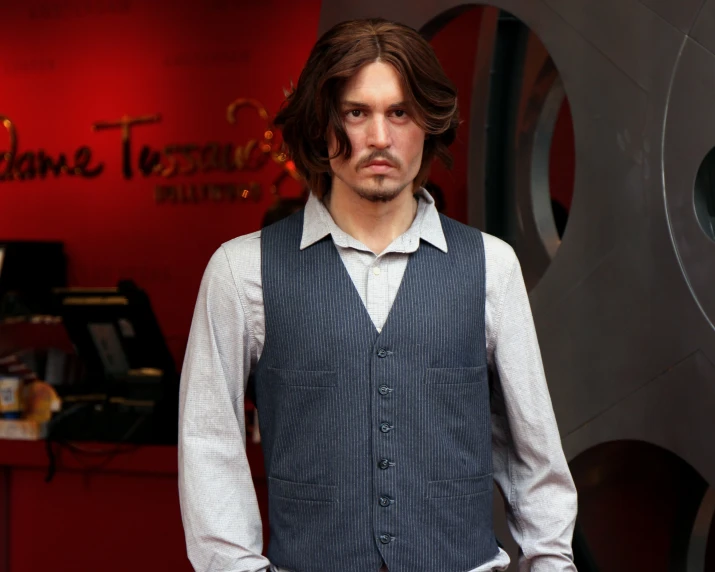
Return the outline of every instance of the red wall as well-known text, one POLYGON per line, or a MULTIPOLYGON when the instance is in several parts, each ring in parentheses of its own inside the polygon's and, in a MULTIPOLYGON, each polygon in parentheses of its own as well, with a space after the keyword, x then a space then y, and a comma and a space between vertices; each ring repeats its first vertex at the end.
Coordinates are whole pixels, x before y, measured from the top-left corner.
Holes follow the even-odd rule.
POLYGON ((454 162, 451 172, 447 170, 437 161, 432 170, 431 179, 443 189, 445 201, 445 214, 466 224, 468 211, 467 188, 469 128, 469 115, 472 93, 472 82, 483 7, 476 7, 470 9, 453 19, 437 32, 430 42, 446 73, 457 88, 459 109, 461 122, 458 128, 457 137, 450 149, 454 162))
POLYGON ((569 102, 566 97, 562 105, 554 127, 550 152, 549 180, 551 198, 560 202, 569 212, 572 204, 575 180, 575 147, 573 125, 569 102))
MULTIPOLYGON (((132 278, 148 292, 177 361, 182 358, 201 275, 211 253, 224 241, 259 228, 263 213, 272 201, 268 186, 282 170, 272 160, 257 172, 210 172, 164 179, 155 175, 146 177, 137 170, 138 155, 143 144, 158 150, 169 144, 218 142, 243 145, 250 139, 262 139, 265 123, 251 109, 240 112, 236 126, 226 120, 227 105, 240 96, 258 99, 273 115, 283 99, 283 88, 296 80, 316 38, 320 2, 210 0, 133 2, 129 0, 66 1, 13 3, 3 6, 3 32, 0 36, 0 114, 10 119, 17 129, 19 152, 44 150, 55 158, 64 152, 71 161, 78 146, 89 146, 93 152, 89 167, 104 164, 102 174, 93 178, 48 175, 44 180, 0 180, 0 239, 56 239, 66 242, 70 285, 111 286, 120 278, 132 278), (177 204, 156 204, 153 192, 157 184, 245 183, 256 181, 263 187, 263 199, 177 204), (122 176, 122 149, 119 129, 92 132, 93 122, 154 114, 161 114, 161 122, 133 128, 131 136, 134 176, 130 181, 122 176)), ((0 126, 0 151, 9 149, 8 132, 0 126)), ((6 162, 0 164, 0 174, 6 170, 6 162)))
MULTIPOLYGON (((181 362, 202 272, 211 254, 224 241, 259 228, 263 214, 272 201, 268 187, 282 169, 271 161, 255 172, 211 172, 167 178, 141 175, 136 166, 142 145, 162 150, 167 144, 220 142, 243 146, 250 139, 262 140, 265 124, 252 110, 241 111, 236 126, 226 122, 227 106, 238 97, 256 98, 273 114, 283 99, 283 88, 296 81, 317 35, 320 1, 168 0, 64 0, 3 5, 0 44, 0 114, 10 119, 17 130, 19 153, 43 150, 56 159, 63 152, 71 162, 78 147, 89 146, 93 152, 89 168, 103 163, 103 173, 93 178, 69 176, 0 181, 0 239, 52 239, 66 242, 70 285, 111 286, 120 278, 131 278, 147 290, 176 359, 181 362), (248 183, 252 180, 262 185, 263 198, 191 204, 155 203, 154 191, 157 184, 248 183), (133 176, 129 181, 123 175, 120 130, 93 132, 90 126, 99 121, 161 113, 161 122, 133 128, 131 136, 133 176)), ((9 554, 2 550, 4 538, 0 538, 0 570, 134 570, 189 570, 179 511, 175 469, 176 449, 168 448, 160 454, 173 469, 173 474, 104 474, 95 465, 105 466, 108 458, 79 455, 81 467, 72 472, 59 471, 52 483, 43 483, 47 463, 5 474, 0 466, 0 492, 9 505, 9 518, 0 502, 0 535, 10 526, 9 554)), ((8 132, 0 125, 0 152, 9 149, 8 132)), ((119 453, 115 461, 126 464, 131 455, 119 453)), ((286 194, 295 194, 298 184, 284 186, 286 194)), ((3 452, 0 465, 13 463, 3 452)), ((6 171, 6 161, 0 163, 0 175, 6 171)))

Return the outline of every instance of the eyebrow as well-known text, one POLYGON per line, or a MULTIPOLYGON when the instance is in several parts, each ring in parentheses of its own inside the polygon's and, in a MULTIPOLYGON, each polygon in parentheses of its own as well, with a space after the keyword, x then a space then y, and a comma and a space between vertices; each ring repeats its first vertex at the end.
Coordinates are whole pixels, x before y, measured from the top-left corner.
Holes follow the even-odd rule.
MULTIPOLYGON (((341 102, 342 107, 365 108, 371 107, 366 103, 355 101, 346 100, 341 102)), ((390 109, 399 108, 408 106, 407 105, 406 101, 402 101, 397 103, 392 104, 387 108, 390 109)))

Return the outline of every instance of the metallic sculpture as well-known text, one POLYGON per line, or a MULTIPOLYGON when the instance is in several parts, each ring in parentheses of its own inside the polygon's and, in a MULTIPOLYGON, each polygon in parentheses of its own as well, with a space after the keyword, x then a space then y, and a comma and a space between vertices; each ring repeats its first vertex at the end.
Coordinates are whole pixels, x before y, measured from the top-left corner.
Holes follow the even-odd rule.
MULTIPOLYGON (((527 279, 549 384, 566 453, 575 467, 590 455, 595 465, 583 472, 598 480, 605 444, 627 444, 621 462, 655 449, 675 459, 701 483, 688 502, 694 510, 674 516, 669 560, 662 570, 706 571, 708 536, 713 546, 712 518, 715 507, 711 485, 715 484, 715 453, 711 437, 715 427, 715 241, 702 226, 715 212, 700 212, 715 205, 714 189, 707 200, 696 200, 694 186, 701 164, 715 144, 715 0, 492 0, 481 21, 470 112, 469 221, 489 233, 486 180, 490 142, 486 133, 491 65, 500 16, 508 12, 541 39, 558 73, 545 69, 540 88, 530 93, 520 115, 515 108, 505 158, 514 177, 500 190, 507 195, 505 237, 517 249, 527 279), (544 148, 549 145, 554 109, 566 94, 574 124, 576 168, 573 202, 564 236, 559 239, 537 188, 545 182, 544 148)), ((378 16, 401 21, 430 35, 470 6, 454 0, 429 1, 333 0, 322 5, 320 32, 345 19, 378 16)), ((582 569, 600 569, 584 557, 582 569)), ((603 505, 603 519, 613 507, 603 505)))

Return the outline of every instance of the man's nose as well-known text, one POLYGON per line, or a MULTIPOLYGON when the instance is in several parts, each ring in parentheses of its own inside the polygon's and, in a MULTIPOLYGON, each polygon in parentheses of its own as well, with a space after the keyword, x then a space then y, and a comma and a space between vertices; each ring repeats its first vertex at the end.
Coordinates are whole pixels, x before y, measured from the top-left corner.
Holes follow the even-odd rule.
POLYGON ((390 127, 385 117, 377 115, 372 119, 369 131, 369 146, 377 148, 386 148, 390 146, 390 127))

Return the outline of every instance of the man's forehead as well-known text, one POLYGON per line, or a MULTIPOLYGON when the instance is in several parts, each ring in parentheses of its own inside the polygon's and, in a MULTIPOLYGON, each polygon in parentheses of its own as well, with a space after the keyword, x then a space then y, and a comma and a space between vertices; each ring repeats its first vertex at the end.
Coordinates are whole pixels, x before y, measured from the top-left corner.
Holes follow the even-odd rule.
MULTIPOLYGON (((351 99, 342 99, 340 103, 344 107, 370 107, 373 102, 355 100, 351 99)), ((406 101, 399 99, 401 100, 396 101, 393 103, 390 101, 385 102, 389 108, 396 107, 404 107, 408 105, 406 101)))
POLYGON ((379 61, 367 64, 359 69, 346 83, 341 94, 341 103, 345 104, 347 102, 367 103, 369 99, 379 98, 380 100, 391 99, 391 104, 399 103, 404 99, 403 92, 402 80, 397 71, 392 65, 379 61))

